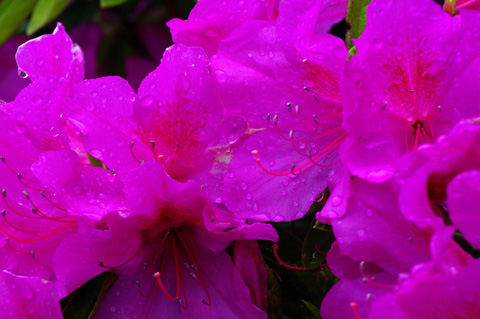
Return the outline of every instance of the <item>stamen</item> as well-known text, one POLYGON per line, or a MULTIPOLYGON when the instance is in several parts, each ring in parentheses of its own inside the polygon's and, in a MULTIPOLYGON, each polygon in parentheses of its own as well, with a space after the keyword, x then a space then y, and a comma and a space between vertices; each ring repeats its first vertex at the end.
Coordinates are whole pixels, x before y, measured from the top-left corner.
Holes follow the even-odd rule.
POLYGON ((180 287, 179 282, 177 277, 177 289, 176 294, 175 296, 171 296, 169 292, 166 289, 161 279, 161 274, 160 272, 156 272, 153 276, 157 281, 158 284, 164 293, 170 300, 174 301, 178 300, 179 294, 179 289, 180 287))
POLYGON ((393 285, 388 285, 380 284, 375 281, 375 277, 373 276, 368 277, 365 273, 364 271, 365 263, 363 260, 359 265, 359 270, 363 278, 363 281, 369 286, 377 287, 386 290, 391 291, 397 286, 393 285))
POLYGON ((281 260, 278 254, 278 248, 279 248, 277 244, 272 245, 272 246, 275 258, 279 263, 281 265, 287 268, 294 270, 298 270, 302 271, 306 270, 304 267, 288 265, 288 264, 281 260))
POLYGON ((358 306, 359 306, 357 302, 350 302, 350 306, 353 314, 355 318, 356 319, 362 319, 362 318, 359 314, 357 308, 358 310, 358 306))
POLYGON ((280 282, 282 280, 279 274, 274 270, 270 268, 265 266, 265 265, 261 263, 253 251, 253 250, 249 245, 249 251, 251 256, 256 264, 260 266, 263 269, 270 271, 276 275, 280 282))
POLYGON ((135 155, 133 151, 134 143, 134 141, 131 141, 130 144, 130 149, 132 157, 139 163, 141 164, 143 162, 139 160, 135 155))
POLYGON ((45 235, 30 239, 23 239, 13 236, 7 232, 1 227, 0 226, 0 231, 2 232, 11 239, 15 240, 16 241, 26 243, 38 241, 42 239, 44 239, 54 235, 58 233, 75 225, 77 223, 76 221, 70 223, 51 232, 45 235))

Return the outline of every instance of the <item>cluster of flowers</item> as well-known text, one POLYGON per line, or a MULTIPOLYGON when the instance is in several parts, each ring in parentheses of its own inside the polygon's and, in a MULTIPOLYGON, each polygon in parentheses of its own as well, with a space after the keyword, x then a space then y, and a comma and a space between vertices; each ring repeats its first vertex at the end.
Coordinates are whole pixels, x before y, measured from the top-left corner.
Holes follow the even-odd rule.
POLYGON ((475 198, 480 195, 480 85, 477 35, 480 31, 480 12, 459 6, 453 17, 432 0, 373 0, 367 9, 367 26, 360 39, 354 40, 356 54, 351 57, 342 40, 328 33, 332 25, 345 18, 347 0, 204 0, 197 3, 187 21, 175 19, 169 22, 175 44, 165 51, 161 65, 143 80, 137 93, 119 76, 84 80, 83 55, 59 23, 54 32, 21 45, 16 55, 20 75, 33 81, 12 102, 0 104, 1 140, 0 260, 1 309, 12 318, 62 318, 58 301, 95 276, 110 270, 120 275, 92 318, 266 318, 266 271, 256 239, 277 241, 277 232, 268 221, 278 222, 301 218, 327 186, 332 194, 316 219, 331 226, 337 239, 327 256, 329 268, 340 280, 325 297, 320 310, 323 318, 480 318, 480 261, 472 257, 480 247, 480 205, 475 198))

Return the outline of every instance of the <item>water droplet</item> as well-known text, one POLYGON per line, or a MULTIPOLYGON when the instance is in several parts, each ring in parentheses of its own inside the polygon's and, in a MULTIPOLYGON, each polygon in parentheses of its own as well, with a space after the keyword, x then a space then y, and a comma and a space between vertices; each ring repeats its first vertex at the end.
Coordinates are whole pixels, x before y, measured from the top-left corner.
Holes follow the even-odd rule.
POLYGON ((332 206, 337 207, 342 203, 342 201, 341 197, 338 196, 334 196, 332 199, 332 206))
POLYGON ((295 207, 298 207, 299 205, 300 204, 296 201, 295 201, 291 204, 295 207))
POLYGON ((27 78, 28 76, 22 69, 18 68, 18 75, 22 78, 27 78))
POLYGON ((248 188, 246 184, 247 183, 242 183, 241 188, 242 190, 246 190, 248 188))
POLYGON ((367 209, 365 212, 365 214, 367 217, 371 217, 373 215, 373 211, 371 209, 367 209))
POLYGON ((246 196, 247 201, 248 200, 251 200, 252 198, 252 194, 250 193, 249 192, 246 196))
POLYGON ((256 212, 259 210, 256 202, 253 207, 253 211, 256 212))
POLYGON ((87 99, 86 101, 85 99, 84 105, 86 110, 89 111, 93 111, 95 106, 93 101, 89 99, 87 99))
POLYGON ((227 76, 225 72, 220 70, 217 70, 214 72, 216 80, 220 83, 222 83, 226 81, 227 76))
POLYGON ((26 128, 22 125, 15 125, 15 129, 17 133, 22 134, 24 134, 26 132, 26 128))
POLYGON ((110 309, 111 312, 114 313, 118 310, 117 309, 115 306, 112 306, 110 309))
POLYGON ((333 219, 337 218, 338 214, 334 211, 329 211, 327 214, 328 217, 332 219, 333 219))
POLYGON ((358 230, 357 231, 357 238, 361 241, 365 241, 367 239, 367 235, 365 231, 366 230, 360 229, 358 230))
POLYGON ((282 185, 287 186, 288 186, 289 182, 288 179, 284 179, 282 182, 282 185))
POLYGON ((35 96, 33 99, 33 104, 36 105, 40 105, 43 101, 43 99, 39 96, 35 96))
POLYGON ((16 118, 18 121, 22 121, 26 118, 25 117, 24 113, 20 112, 19 111, 16 115, 16 118))
POLYGON ((148 107, 148 106, 152 105, 154 101, 154 97, 151 95, 147 95, 143 97, 142 96, 141 102, 142 106, 148 107))
POLYGON ((101 97, 100 95, 100 99, 101 103, 106 103, 107 101, 107 97, 102 95, 101 97))

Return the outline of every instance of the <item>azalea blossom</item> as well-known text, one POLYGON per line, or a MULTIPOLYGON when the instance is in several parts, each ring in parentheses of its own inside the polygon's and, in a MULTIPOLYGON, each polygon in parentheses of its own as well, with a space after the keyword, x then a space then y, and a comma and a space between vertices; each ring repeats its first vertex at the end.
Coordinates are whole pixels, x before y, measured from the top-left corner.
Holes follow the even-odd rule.
MULTIPOLYGON (((166 174, 162 165, 156 162, 147 162, 129 173, 125 181, 125 195, 128 200, 127 211, 110 213, 105 218, 105 229, 92 229, 79 233, 65 241, 57 251, 55 258, 55 268, 59 281, 70 292, 91 277, 110 269, 122 275, 106 297, 95 317, 122 318, 126 316, 157 318, 182 317, 187 318, 202 316, 219 316, 263 318, 267 316, 252 304, 250 292, 240 272, 224 250, 233 240, 262 239, 277 240, 276 233, 270 225, 246 222, 232 218, 230 213, 221 210, 206 199, 192 181, 181 183, 174 180, 166 174), (223 284, 225 280, 231 281, 228 285, 223 284)), ((254 258, 251 253, 237 258, 254 258)), ((262 300, 255 297, 257 303, 262 300)))
POLYGON ((395 159, 418 148, 421 144, 434 143, 437 137, 448 132, 459 120, 479 115, 479 105, 475 97, 478 93, 477 78, 474 74, 477 66, 475 41, 470 38, 479 27, 476 14, 468 10, 453 18, 432 1, 409 1, 403 2, 383 0, 376 0, 370 4, 367 11, 367 26, 360 39, 354 41, 358 54, 354 55, 347 64, 342 89, 344 100, 344 127, 348 136, 342 147, 346 165, 354 175, 373 181, 382 182, 392 177, 395 171, 395 159))
POLYGON ((336 152, 345 135, 341 127, 342 115, 339 82, 347 56, 347 52, 341 40, 329 34, 325 34, 331 24, 342 17, 340 8, 347 3, 339 2, 334 6, 319 1, 312 4, 285 1, 280 4, 277 21, 250 21, 237 28, 231 35, 220 43, 218 53, 212 58, 218 91, 227 111, 245 118, 250 129, 234 150, 224 187, 225 204, 239 217, 278 221, 295 219, 303 216, 311 204, 330 182, 335 185, 341 170, 336 152))

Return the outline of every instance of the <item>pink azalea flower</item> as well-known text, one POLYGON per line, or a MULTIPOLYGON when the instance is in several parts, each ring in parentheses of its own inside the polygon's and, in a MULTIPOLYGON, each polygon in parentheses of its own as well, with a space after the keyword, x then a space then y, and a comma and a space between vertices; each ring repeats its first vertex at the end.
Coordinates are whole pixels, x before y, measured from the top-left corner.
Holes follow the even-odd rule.
POLYGON ((330 182, 334 186, 338 181, 341 169, 336 151, 346 135, 340 125, 342 121, 341 97, 338 85, 348 55, 342 40, 325 33, 326 27, 343 16, 333 14, 334 18, 328 14, 330 8, 324 3, 319 1, 309 5, 292 1, 283 1, 276 21, 250 21, 245 23, 220 44, 219 51, 211 60, 220 96, 228 112, 242 116, 247 120, 250 130, 234 149, 225 184, 224 196, 227 207, 243 218, 280 221, 299 218, 305 214, 311 204, 330 182))
MULTIPOLYGON (((147 162, 129 173, 125 180, 125 194, 128 201, 128 210, 113 212, 106 216, 104 229, 90 229, 68 238, 56 252, 55 265, 59 286, 63 285, 69 293, 91 277, 110 269, 122 275, 107 295, 94 318, 118 318, 131 317, 166 318, 239 317, 266 318, 266 314, 254 306, 251 300, 260 305, 262 296, 255 297, 245 282, 253 284, 252 273, 242 276, 244 270, 236 268, 224 249, 234 240, 264 239, 277 240, 276 233, 271 225, 251 223, 235 219, 228 213, 211 204, 191 181, 180 183, 168 176, 162 165, 156 162, 147 162)), ((237 252, 236 264, 251 268, 255 265, 242 262, 241 258, 253 258, 251 254, 237 252)))
POLYGON ((61 319, 63 318, 58 300, 57 294, 54 288, 54 284, 37 277, 31 277, 17 276, 4 270, 0 274, 0 287, 2 303, 1 304, 2 316, 10 318, 27 319, 61 319))
POLYGON ((434 143, 437 137, 448 132, 461 119, 479 115, 478 94, 478 86, 477 65, 475 41, 471 38, 479 29, 477 14, 467 11, 453 18, 432 1, 422 1, 410 0, 402 2, 383 0, 375 0, 369 6, 367 12, 367 26, 360 39, 354 41, 358 52, 347 64, 343 83, 344 107, 344 127, 348 134, 347 140, 342 146, 346 164, 354 175, 376 182, 382 182, 392 177, 394 173, 395 160, 401 156, 416 149, 423 144, 434 143))
POLYGON ((255 20, 271 20, 275 19, 278 12, 278 8, 279 0, 266 0, 258 1, 254 0, 238 1, 216 0, 204 0, 198 2, 189 14, 188 20, 184 21, 177 18, 173 19, 167 23, 171 30, 173 41, 178 44, 202 47, 209 56, 216 53, 218 49, 218 45, 236 28, 248 21, 255 20))
POLYGON ((320 311, 321 316, 326 319, 349 318, 355 318, 355 314, 366 318, 369 314, 371 305, 380 297, 389 292, 392 285, 396 283, 396 278, 382 269, 374 263, 359 262, 341 253, 338 242, 335 242, 327 255, 327 259, 329 267, 336 276, 340 278, 340 282, 334 285, 323 299, 320 311))
POLYGON ((395 179, 399 184, 403 185, 400 194, 401 209, 404 216, 418 225, 430 225, 436 228, 442 228, 447 214, 453 223, 475 247, 479 247, 477 222, 478 207, 474 200, 478 191, 475 183, 478 179, 477 172, 480 167, 480 158, 477 151, 480 136, 479 131, 480 126, 478 119, 460 121, 451 131, 448 135, 439 137, 436 144, 422 147, 415 152, 403 158, 398 166, 398 174, 395 179))
POLYGON ((413 268, 409 275, 404 278, 393 292, 382 296, 373 304, 369 318, 375 319, 388 317, 397 319, 404 318, 424 318, 428 317, 439 318, 479 318, 478 308, 480 304, 479 274, 480 260, 474 260, 457 246, 451 244, 450 238, 454 229, 445 229, 437 234, 432 241, 431 246, 433 257, 431 262, 420 264, 413 268))
POLYGON ((33 275, 47 279, 52 276, 52 255, 63 239, 77 231, 77 219, 69 215, 67 206, 61 194, 61 189, 70 179, 79 175, 82 167, 79 157, 72 149, 76 149, 78 135, 69 131, 69 127, 62 115, 62 106, 71 85, 81 80, 83 76, 83 61, 81 51, 75 47, 60 24, 52 35, 46 35, 23 44, 17 52, 17 61, 23 73, 31 78, 33 82, 19 93, 13 102, 7 104, 0 112, 1 131, 6 138, 1 140, 0 187, 2 194, 0 205, 1 212, 0 229, 2 234, 1 263, 3 268, 20 275, 33 275))
POLYGON ((434 232, 433 228, 425 227, 419 227, 404 217, 400 209, 401 202, 399 198, 398 186, 391 182, 379 184, 371 183, 355 177, 352 181, 351 196, 344 216, 332 221, 333 230, 342 253, 358 261, 373 262, 388 272, 396 276, 400 273, 407 272, 416 264, 430 260, 429 245, 430 239, 434 232))
POLYGON ((192 179, 200 182, 203 188, 218 202, 222 201, 221 190, 226 169, 231 159, 230 144, 235 142, 245 129, 244 119, 234 116, 224 116, 222 106, 215 93, 210 73, 207 66, 208 60, 204 52, 199 48, 191 48, 181 45, 175 45, 166 51, 161 65, 142 81, 137 98, 126 81, 116 77, 109 77, 81 82, 73 88, 66 110, 67 117, 81 132, 83 142, 88 153, 101 161, 111 170, 119 174, 125 173, 139 166, 142 161, 156 160, 163 163, 169 175, 180 181, 192 179))

